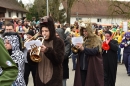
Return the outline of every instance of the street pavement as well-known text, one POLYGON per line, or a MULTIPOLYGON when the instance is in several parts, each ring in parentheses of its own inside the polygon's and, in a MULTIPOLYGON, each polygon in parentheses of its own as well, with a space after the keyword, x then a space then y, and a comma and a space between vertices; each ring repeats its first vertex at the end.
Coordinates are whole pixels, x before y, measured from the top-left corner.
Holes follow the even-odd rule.
MULTIPOLYGON (((128 76, 126 72, 125 65, 118 65, 117 72, 116 86, 130 86, 130 76, 128 76)), ((68 80, 67 81, 67 86, 73 86, 74 77, 75 71, 72 71, 72 61, 70 58, 69 63, 69 76, 70 76, 68 80)), ((33 82, 31 74, 30 73, 29 81, 29 85, 27 86, 33 86, 33 82)))

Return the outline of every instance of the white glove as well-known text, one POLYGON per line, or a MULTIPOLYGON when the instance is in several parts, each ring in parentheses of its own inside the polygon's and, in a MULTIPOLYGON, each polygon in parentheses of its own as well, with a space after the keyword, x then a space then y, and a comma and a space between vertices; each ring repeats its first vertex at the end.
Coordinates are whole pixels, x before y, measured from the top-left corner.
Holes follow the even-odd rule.
POLYGON ((130 41, 127 41, 127 44, 130 45, 130 41))
POLYGON ((129 45, 127 44, 123 45, 126 47, 129 45))
POLYGON ((123 45, 126 43, 122 42, 123 45))

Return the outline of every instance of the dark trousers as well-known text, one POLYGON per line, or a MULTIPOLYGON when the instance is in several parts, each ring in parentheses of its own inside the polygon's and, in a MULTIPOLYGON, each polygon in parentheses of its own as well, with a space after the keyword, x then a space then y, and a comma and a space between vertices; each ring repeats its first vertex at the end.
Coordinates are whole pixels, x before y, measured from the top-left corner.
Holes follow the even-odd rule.
POLYGON ((127 70, 127 74, 130 74, 130 54, 128 53, 123 53, 123 58, 126 69, 127 70))
POLYGON ((36 86, 35 80, 36 70, 36 66, 28 64, 27 62, 25 65, 25 67, 24 78, 26 85, 27 86, 28 84, 28 79, 31 71, 32 74, 34 86, 36 86))
POLYGON ((78 54, 73 54, 72 56, 73 68, 75 71, 76 67, 76 61, 78 54))
POLYGON ((85 86, 85 83, 87 74, 87 70, 80 70, 81 77, 82 85, 83 86, 85 86))
POLYGON ((118 58, 118 62, 121 62, 121 53, 120 55, 121 51, 121 48, 119 46, 118 50, 118 54, 117 52, 118 58))
MULTIPOLYGON (((117 60, 114 61, 114 58, 113 61, 110 62, 110 60, 106 59, 104 59, 108 61, 108 62, 104 61, 104 86, 115 86, 116 79, 117 65, 117 60)), ((112 59, 111 58, 111 60, 112 60, 112 59)))

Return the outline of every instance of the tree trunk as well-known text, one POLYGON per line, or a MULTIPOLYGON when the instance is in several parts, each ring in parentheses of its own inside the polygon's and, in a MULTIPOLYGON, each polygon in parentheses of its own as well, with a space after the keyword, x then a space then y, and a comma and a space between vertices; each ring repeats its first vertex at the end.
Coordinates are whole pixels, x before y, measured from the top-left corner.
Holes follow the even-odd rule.
POLYGON ((71 11, 71 9, 73 5, 74 2, 78 0, 67 0, 67 23, 71 24, 70 23, 71 11))
POLYGON ((70 23, 70 19, 71 15, 71 9, 69 8, 67 8, 67 23, 71 24, 70 23))

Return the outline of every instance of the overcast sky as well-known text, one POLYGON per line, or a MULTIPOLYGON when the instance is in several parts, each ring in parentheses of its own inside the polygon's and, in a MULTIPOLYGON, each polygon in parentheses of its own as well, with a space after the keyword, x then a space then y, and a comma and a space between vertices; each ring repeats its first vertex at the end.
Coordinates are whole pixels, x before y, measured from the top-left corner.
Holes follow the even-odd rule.
MULTIPOLYGON (((24 4, 33 3, 35 1, 33 0, 22 0, 24 4)), ((120 1, 130 1, 130 0, 117 0, 120 1)))
POLYGON ((130 1, 130 0, 117 0, 120 1, 130 1))
POLYGON ((33 0, 22 0, 22 1, 24 4, 33 3, 35 1, 33 0))

